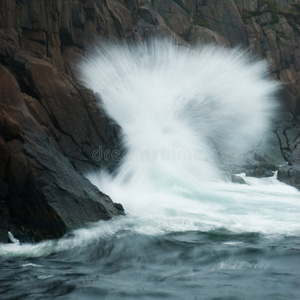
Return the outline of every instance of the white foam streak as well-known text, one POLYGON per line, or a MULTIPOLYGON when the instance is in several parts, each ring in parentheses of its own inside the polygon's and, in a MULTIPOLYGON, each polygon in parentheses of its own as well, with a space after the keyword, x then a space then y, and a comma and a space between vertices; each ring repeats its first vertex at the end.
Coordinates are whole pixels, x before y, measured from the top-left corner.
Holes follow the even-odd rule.
POLYGON ((273 235, 300 235, 299 221, 300 217, 300 193, 294 188, 281 183, 275 178, 276 174, 272 178, 262 179, 245 177, 247 185, 222 182, 205 183, 192 190, 175 185, 166 187, 157 187, 151 190, 138 185, 137 186, 116 182, 112 178, 103 176, 99 179, 97 175, 90 176, 90 180, 108 193, 114 200, 122 202, 128 214, 136 217, 140 216, 145 222, 149 222, 154 228, 163 222, 168 224, 162 231, 174 230, 174 231, 197 230, 203 231, 212 230, 223 227, 234 232, 258 232, 273 235))

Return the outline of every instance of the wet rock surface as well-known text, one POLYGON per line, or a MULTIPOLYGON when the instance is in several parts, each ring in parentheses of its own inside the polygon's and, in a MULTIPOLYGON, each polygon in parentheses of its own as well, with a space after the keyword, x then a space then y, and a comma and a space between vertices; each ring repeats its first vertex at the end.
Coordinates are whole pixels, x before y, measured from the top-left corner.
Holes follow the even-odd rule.
POLYGON ((299 116, 291 122, 287 122, 277 129, 277 133, 280 143, 283 155, 287 163, 281 167, 278 172, 278 179, 299 189, 300 191, 300 120, 299 116))
POLYGON ((177 43, 187 46, 203 43, 211 43, 226 47, 240 46, 247 49, 258 58, 269 59, 272 78, 280 80, 284 85, 281 94, 283 114, 276 117, 270 142, 266 147, 254 149, 243 164, 235 164, 233 160, 235 156, 224 158, 231 172, 243 169, 250 176, 270 176, 279 167, 278 179, 299 188, 300 168, 300 127, 299 123, 300 107, 300 64, 299 3, 291 0, 274 1, 256 0, 251 1, 237 0, 216 1, 194 0, 143 1, 137 0, 40 1, 36 0, 27 1, 3 0, 0 4, 0 219, 0 241, 7 241, 7 230, 23 241, 59 237, 69 229, 81 226, 85 223, 110 218, 123 212, 121 205, 116 205, 81 175, 87 172, 101 167, 113 171, 120 162, 109 155, 104 160, 100 153, 117 150, 121 154, 120 127, 106 116, 99 106, 99 97, 79 83, 76 65, 77 60, 88 53, 87 48, 95 42, 100 43, 102 38, 113 38, 136 42, 156 36, 173 38, 177 43))
POLYGON ((233 174, 232 175, 231 180, 233 183, 246 184, 245 180, 240 176, 233 174))
MULTIPOLYGON (((0 127, 1 139, 0 145, 1 151, 1 197, 4 217, 9 221, 3 231, 11 231, 15 237, 23 241, 59 237, 69 229, 75 229, 87 223, 109 218, 123 213, 122 208, 114 205, 110 198, 102 193, 78 172, 76 172, 76 160, 72 163, 61 149, 60 140, 56 142, 49 129, 38 123, 36 119, 31 115, 26 105, 25 97, 21 92, 15 79, 6 68, 1 65, 0 70, 1 81, 0 86, 0 92, 1 102, 0 106, 2 123, 0 127)), ((71 143, 70 148, 75 147, 71 143)))

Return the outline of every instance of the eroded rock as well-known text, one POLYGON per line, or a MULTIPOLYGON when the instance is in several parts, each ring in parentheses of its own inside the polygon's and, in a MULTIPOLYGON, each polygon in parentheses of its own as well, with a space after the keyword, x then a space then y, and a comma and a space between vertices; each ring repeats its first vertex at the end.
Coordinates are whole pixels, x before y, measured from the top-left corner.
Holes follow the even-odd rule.
MULTIPOLYGON (((0 127, 1 140, 1 160, 5 173, 1 182, 2 197, 5 201, 2 214, 6 215, 9 211, 9 218, 4 218, 8 224, 3 224, 2 229, 9 228, 15 237, 22 241, 59 237, 68 230, 77 228, 87 223, 109 218, 124 213, 118 209, 107 195, 103 194, 84 177, 78 173, 70 162, 53 143, 47 131, 30 113, 26 106, 25 101, 16 81, 11 75, 8 70, 0 65, 0 96, 1 102, 0 107, 2 123, 0 127), (9 120, 4 115, 9 115, 9 120)), ((48 96, 47 100, 55 102, 55 95, 51 94, 51 86, 45 92, 48 96)), ((58 91, 60 97, 68 99, 64 92, 58 91)), ((76 126, 67 122, 61 126, 76 126)), ((65 108, 60 106, 60 115, 65 108)), ((80 144, 78 136, 76 141, 80 144)), ((40 73, 41 78, 44 73, 40 73)), ((68 85, 63 85, 65 89, 68 85)), ((71 110, 73 114, 77 112, 71 110)), ((78 119, 81 115, 79 111, 78 119)))

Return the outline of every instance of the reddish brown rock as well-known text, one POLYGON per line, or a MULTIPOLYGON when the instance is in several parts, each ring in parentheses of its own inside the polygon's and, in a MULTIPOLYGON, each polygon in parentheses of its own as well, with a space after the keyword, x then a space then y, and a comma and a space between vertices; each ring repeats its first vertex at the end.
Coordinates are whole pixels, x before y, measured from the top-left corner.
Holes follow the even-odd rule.
MULTIPOLYGON (((24 97, 20 91, 17 82, 6 69, 0 64, 0 105, 1 117, 0 132, 1 170, 2 178, 0 183, 2 203, 2 213, 6 216, 9 212, 9 218, 4 218, 8 224, 2 226, 3 231, 7 227, 19 240, 38 240, 49 238, 59 237, 69 229, 78 228, 88 222, 110 218, 121 213, 112 202, 110 198, 99 191, 86 179, 76 171, 68 159, 62 155, 61 151, 53 142, 49 133, 30 113, 25 104, 24 97)), ((34 98, 26 96, 27 100, 40 119, 47 114, 34 98)), ((55 112, 55 94, 51 93, 51 88, 45 88, 45 94, 48 100, 54 102, 48 106, 55 112)), ((74 87, 69 90, 58 90, 59 96, 70 101, 67 96, 73 91, 81 102, 79 94, 74 87)), ((48 63, 32 59, 34 63, 43 71, 45 67, 50 68, 48 63)), ((35 87, 44 82, 42 77, 47 78, 44 73, 40 73, 35 87)), ((70 120, 60 125, 66 129, 74 125, 70 120)), ((81 145, 80 137, 85 139, 86 135, 80 135, 74 143, 81 145)), ((51 118, 43 120, 50 130, 51 118)), ((71 141, 66 141, 65 149, 72 148, 72 144, 68 145, 71 141)), ((59 105, 58 109, 64 110, 66 108, 59 105)), ((78 112, 77 122, 82 112, 78 112)), ((76 114, 74 109, 70 113, 76 114)), ((62 85, 65 89, 69 86, 62 85)), ((6 236, 2 231, 1 236, 6 236)), ((57 112, 57 118, 61 115, 57 112)), ((67 133, 63 133, 68 137, 67 133)))
POLYGON ((231 46, 247 46, 247 37, 244 22, 241 15, 237 5, 235 1, 227 0, 221 1, 200 1, 201 4, 198 6, 198 10, 201 10, 202 17, 204 21, 208 24, 209 28, 217 32, 221 35, 227 38, 231 46))
POLYGON ((138 14, 138 20, 135 26, 135 30, 137 35, 140 39, 159 38, 168 38, 172 37, 177 43, 183 45, 188 46, 188 43, 176 33, 169 28, 166 24, 164 20, 154 8, 149 6, 144 5, 139 7, 138 14))
POLYGON ((204 27, 201 27, 196 25, 191 27, 188 37, 188 41, 193 45, 202 44, 212 44, 220 46, 229 48, 230 46, 228 40, 224 37, 220 35, 216 32, 204 27))
POLYGON ((192 25, 192 14, 188 14, 179 4, 174 1, 170 0, 161 1, 155 0, 151 2, 153 6, 156 10, 163 18, 168 27, 183 39, 186 39, 190 28, 192 25))
MULTIPOLYGON (((4 139, 0 134, 0 154, 1 152, 0 161, 0 179, 4 180, 6 173, 7 165, 9 157, 9 151, 7 145, 4 140, 4 139)), ((0 193, 0 196, 1 194, 3 198, 6 198, 6 193, 2 192, 4 193, 0 193), (5 193, 5 197, 4 195, 5 193)), ((1 126, 0 124, 0 128, 2 128, 1 126)), ((2 135, 2 132, 1 133, 2 135)))

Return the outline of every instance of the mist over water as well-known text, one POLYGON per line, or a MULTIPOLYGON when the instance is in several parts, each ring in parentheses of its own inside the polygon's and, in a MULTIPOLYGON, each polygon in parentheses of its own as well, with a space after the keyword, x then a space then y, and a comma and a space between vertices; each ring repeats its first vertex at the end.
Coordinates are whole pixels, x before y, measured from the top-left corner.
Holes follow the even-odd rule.
MULTIPOLYGON (((278 107, 275 96, 278 84, 268 79, 267 62, 255 61, 241 51, 210 47, 191 49, 176 45, 171 40, 156 40, 137 45, 107 44, 97 50, 81 64, 82 77, 86 85, 102 96, 102 108, 122 127, 122 142, 126 150, 122 163, 113 175, 105 172, 86 175, 99 189, 124 206, 127 215, 110 221, 102 221, 72 232, 59 240, 30 244, 14 243, 0 246, 0 261, 8 271, 0 282, 0 293, 32 300, 46 295, 61 296, 68 299, 138 299, 296 299, 299 291, 300 219, 300 191, 277 181, 276 177, 257 179, 240 174, 246 181, 245 186, 229 182, 220 170, 222 154, 233 151, 239 161, 261 138, 269 128, 278 107), (36 284, 28 290, 28 280, 36 284)), ((115 153, 105 153, 114 157, 115 153)))

